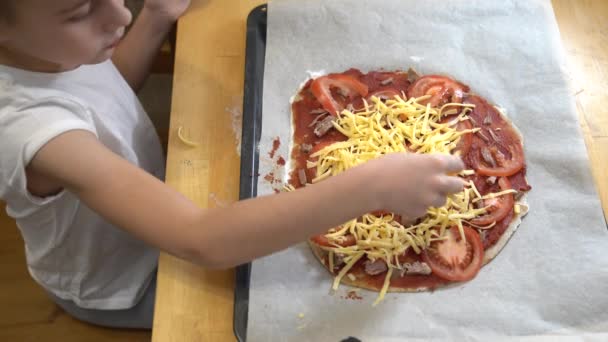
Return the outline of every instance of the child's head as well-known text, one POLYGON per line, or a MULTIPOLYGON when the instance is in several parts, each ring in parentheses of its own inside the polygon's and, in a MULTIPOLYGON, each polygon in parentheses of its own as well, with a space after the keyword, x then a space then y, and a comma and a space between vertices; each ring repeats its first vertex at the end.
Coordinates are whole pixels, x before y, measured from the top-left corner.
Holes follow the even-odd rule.
POLYGON ((107 60, 111 55, 118 40, 131 20, 131 14, 124 5, 125 0, 0 0, 0 64, 10 64, 29 69, 48 71, 59 71, 72 69, 83 64, 93 64, 107 60))

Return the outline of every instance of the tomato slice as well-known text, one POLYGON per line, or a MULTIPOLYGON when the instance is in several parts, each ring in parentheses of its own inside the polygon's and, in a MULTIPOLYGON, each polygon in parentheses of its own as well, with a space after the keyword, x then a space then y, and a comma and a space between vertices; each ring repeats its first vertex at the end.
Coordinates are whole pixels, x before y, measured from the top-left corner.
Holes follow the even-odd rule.
POLYGON ((331 88, 338 88, 341 93, 351 98, 357 95, 364 96, 368 95, 368 86, 351 76, 342 74, 330 74, 330 75, 319 77, 314 80, 311 85, 311 90, 316 99, 320 102, 324 109, 328 111, 331 114, 337 116, 340 111, 344 109, 342 105, 336 101, 331 92, 331 88))
POLYGON ((450 78, 436 75, 429 75, 418 78, 408 89, 407 94, 408 98, 415 97, 415 98, 427 95, 431 95, 431 98, 420 102, 422 104, 430 103, 431 107, 438 107, 446 103, 462 103, 464 94, 469 91, 468 86, 462 84, 450 78))
MULTIPOLYGON (((466 156, 470 150, 472 143, 473 137, 473 133, 462 134, 453 152, 459 152, 461 157, 466 156)), ((463 120, 465 121, 460 121, 456 124, 455 129, 459 131, 471 130, 473 127, 472 123, 468 120, 463 120)), ((455 116, 449 116, 444 118, 439 122, 443 123, 447 123, 450 121, 455 119, 455 116)))
POLYGON ((466 281, 475 277, 482 265, 484 252, 482 242, 479 234, 472 228, 464 226, 464 234, 466 241, 462 240, 457 226, 449 229, 446 240, 433 242, 428 248, 423 251, 422 256, 423 260, 428 264, 435 275, 444 279, 452 281, 466 281))
MULTIPOLYGON (((313 242, 321 246, 330 247, 335 247, 335 245, 331 243, 325 235, 326 234, 320 234, 311 238, 312 242, 313 242)), ((344 236, 345 238, 344 240, 334 243, 340 246, 345 247, 351 246, 356 244, 356 239, 354 235, 350 234, 344 236)))
POLYGON ((508 147, 511 155, 511 159, 507 160, 502 153, 499 152, 496 147, 491 148, 490 150, 498 165, 495 167, 485 165, 479 160, 478 156, 474 159, 476 171, 481 175, 502 177, 505 176, 512 176, 521 170, 524 166, 524 155, 522 145, 516 142, 508 147))
POLYGON ((494 159, 494 163, 490 164, 482 162, 481 150, 474 151, 471 155, 470 161, 472 165, 480 175, 501 177, 514 175, 522 169, 525 165, 523 148, 517 133, 507 125, 501 124, 504 120, 500 118, 500 114, 497 109, 490 105, 483 99, 477 96, 468 96, 464 103, 476 105, 470 115, 471 119, 475 118, 477 125, 481 125, 481 122, 489 119, 490 127, 483 126, 479 136, 485 136, 485 142, 480 145, 489 148, 490 158, 494 159), (500 147, 504 151, 509 151, 511 158, 507 159, 503 153, 497 149, 500 147), (507 139, 499 141, 493 137, 497 134, 499 138, 501 135, 507 139), (492 134, 493 129, 495 133, 499 127, 501 129, 500 133, 492 134), (492 142, 488 141, 490 137, 494 138, 492 142), (503 141, 509 141, 505 145, 503 141))
MULTIPOLYGON (((502 196, 484 201, 484 205, 490 205, 489 213, 483 216, 471 220, 470 222, 475 225, 487 225, 501 220, 507 216, 513 209, 514 203, 514 198, 512 193, 502 195, 502 196)), ((501 177, 498 181, 501 191, 507 190, 512 188, 509 179, 506 177, 501 177)))
MULTIPOLYGON (((460 139, 456 146, 455 151, 460 152, 460 156, 463 157, 467 155, 470 150, 472 143, 473 135, 471 132, 461 135, 460 139)), ((470 130, 473 128, 472 124, 467 120, 461 121, 455 126, 458 131, 470 130)))

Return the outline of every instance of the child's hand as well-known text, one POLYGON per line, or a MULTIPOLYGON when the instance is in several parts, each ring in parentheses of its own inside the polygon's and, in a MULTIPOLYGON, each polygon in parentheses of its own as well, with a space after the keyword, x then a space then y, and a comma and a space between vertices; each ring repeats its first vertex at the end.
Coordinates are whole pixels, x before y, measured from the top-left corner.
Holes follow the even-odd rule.
POLYGON ((152 14, 161 18, 170 20, 175 21, 181 17, 190 6, 191 0, 146 0, 144 5, 144 9, 148 11, 152 14))
POLYGON ((406 219, 414 219, 424 215, 428 207, 433 206, 437 207, 445 205, 447 195, 461 191, 464 186, 464 181, 457 177, 447 175, 459 173, 464 166, 460 158, 455 156, 439 155, 405 154, 398 153, 389 155, 370 162, 363 166, 369 170, 367 179, 371 178, 369 189, 373 191, 377 197, 376 203, 380 205, 377 209, 390 211, 401 215, 406 219))

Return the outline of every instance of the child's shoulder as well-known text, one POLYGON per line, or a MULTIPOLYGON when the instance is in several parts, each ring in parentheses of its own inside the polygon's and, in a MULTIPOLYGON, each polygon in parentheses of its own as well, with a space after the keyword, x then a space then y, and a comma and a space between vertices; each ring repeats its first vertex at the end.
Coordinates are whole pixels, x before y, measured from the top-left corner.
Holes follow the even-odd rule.
POLYGON ((28 74, 21 71, 0 66, 0 122, 5 131, 10 127, 24 122, 30 116, 32 121, 43 125, 56 119, 58 114, 73 117, 86 118, 87 106, 85 101, 68 90, 53 86, 53 80, 49 78, 45 79, 41 77, 36 78, 34 74, 28 74))
POLYGON ((85 99, 70 91, 69 87, 61 86, 66 83, 50 74, 35 73, 0 65, 0 139, 4 149, 9 148, 20 150, 32 145, 34 141, 41 143, 58 132, 62 132, 68 129, 85 129, 95 132, 94 121, 85 99))
POLYGON ((48 110, 49 108, 62 109, 80 116, 87 112, 95 112, 95 108, 106 106, 120 98, 131 100, 136 97, 135 93, 129 98, 129 88, 125 88, 121 82, 126 84, 112 63, 108 61, 94 65, 85 65, 70 71, 59 73, 41 73, 18 69, 0 65, 0 113, 8 111, 12 112, 26 109, 30 111, 40 109, 48 110))

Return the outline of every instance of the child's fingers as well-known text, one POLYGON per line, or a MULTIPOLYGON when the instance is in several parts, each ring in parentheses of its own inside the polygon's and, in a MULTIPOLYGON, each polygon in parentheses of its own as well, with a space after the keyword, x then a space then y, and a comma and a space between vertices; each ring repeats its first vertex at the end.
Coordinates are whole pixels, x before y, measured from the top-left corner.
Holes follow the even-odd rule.
POLYGON ((441 207, 445 205, 446 203, 447 198, 445 195, 439 194, 433 201, 433 202, 429 204, 433 207, 441 207))
POLYGON ((445 176, 441 179, 439 192, 445 195, 450 194, 457 193, 463 190, 465 184, 463 180, 461 178, 457 177, 447 176, 445 176))
POLYGON ((464 164, 460 157, 456 156, 448 155, 440 155, 436 156, 441 162, 441 171, 448 174, 456 174, 464 169, 464 164))

